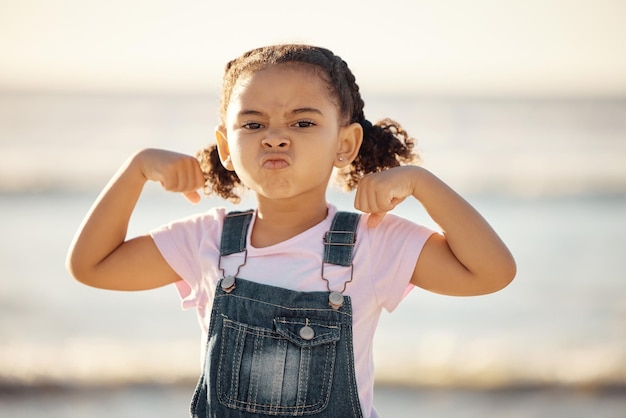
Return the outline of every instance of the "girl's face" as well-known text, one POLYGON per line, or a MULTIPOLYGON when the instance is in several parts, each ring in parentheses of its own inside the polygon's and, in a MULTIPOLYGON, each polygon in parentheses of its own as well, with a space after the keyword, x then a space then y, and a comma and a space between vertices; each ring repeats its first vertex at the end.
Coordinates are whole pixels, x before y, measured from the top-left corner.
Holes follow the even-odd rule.
POLYGON ((241 181, 261 198, 274 199, 288 199, 325 198, 325 191, 334 166, 340 167, 349 164, 358 151, 362 135, 361 127, 357 123, 344 127, 340 126, 339 114, 324 82, 310 70, 291 65, 277 65, 246 75, 242 75, 235 85, 227 109, 225 130, 217 130, 217 137, 220 156, 226 168, 235 170, 241 181))

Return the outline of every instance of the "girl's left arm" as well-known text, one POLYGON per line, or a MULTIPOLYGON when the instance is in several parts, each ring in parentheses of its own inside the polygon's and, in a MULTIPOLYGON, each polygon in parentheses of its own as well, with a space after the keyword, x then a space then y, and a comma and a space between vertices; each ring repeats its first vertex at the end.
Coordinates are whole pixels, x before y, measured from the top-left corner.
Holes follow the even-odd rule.
POLYGON ((424 245, 415 267, 411 281, 415 285, 430 291, 446 295, 465 296, 488 294, 506 287, 513 279, 516 273, 516 265, 513 257, 506 246, 484 218, 466 201, 451 188, 427 170, 416 166, 402 166, 366 176, 360 182, 355 199, 355 208, 370 214, 368 221, 369 227, 376 227, 386 213, 410 196, 420 201, 428 213, 442 230, 442 234, 433 234, 424 245))

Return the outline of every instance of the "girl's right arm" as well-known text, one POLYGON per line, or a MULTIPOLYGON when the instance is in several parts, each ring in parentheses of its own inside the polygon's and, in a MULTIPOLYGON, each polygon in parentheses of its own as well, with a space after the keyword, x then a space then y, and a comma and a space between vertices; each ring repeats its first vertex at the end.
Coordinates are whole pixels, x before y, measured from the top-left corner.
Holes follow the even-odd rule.
POLYGON ((148 180, 159 181, 165 190, 183 193, 193 204, 200 200, 200 196, 196 191, 204 185, 204 177, 198 162, 194 157, 162 150, 148 149, 134 154, 120 169, 104 189, 90 210, 78 231, 70 247, 67 258, 67 270, 79 281, 93 287, 116 290, 141 290, 155 288, 178 281, 180 277, 176 274, 162 256, 150 236, 146 235, 127 240, 126 236, 130 218, 144 186, 148 180))

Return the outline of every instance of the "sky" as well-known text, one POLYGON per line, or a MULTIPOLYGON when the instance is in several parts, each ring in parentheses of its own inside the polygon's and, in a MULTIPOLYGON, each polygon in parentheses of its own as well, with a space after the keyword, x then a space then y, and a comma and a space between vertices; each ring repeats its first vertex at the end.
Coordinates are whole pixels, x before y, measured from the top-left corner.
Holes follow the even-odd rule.
POLYGON ((347 61, 361 87, 373 92, 420 95, 481 95, 600 96, 623 97, 626 93, 626 0, 320 0, 304 2, 281 0, 242 0, 217 2, 209 0, 0 0, 0 91, 48 90, 61 91, 133 91, 202 93, 218 91, 225 62, 250 49, 267 44, 290 42, 312 43, 329 48, 347 61))

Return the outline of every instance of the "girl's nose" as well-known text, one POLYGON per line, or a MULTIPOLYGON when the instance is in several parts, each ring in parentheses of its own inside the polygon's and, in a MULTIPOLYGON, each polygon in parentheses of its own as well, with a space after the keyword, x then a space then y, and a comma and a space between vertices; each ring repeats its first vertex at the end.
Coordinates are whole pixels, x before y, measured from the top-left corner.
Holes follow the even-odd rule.
POLYGON ((277 132, 268 132, 268 134, 262 141, 262 146, 268 148, 287 148, 290 144, 290 140, 284 136, 277 132))

